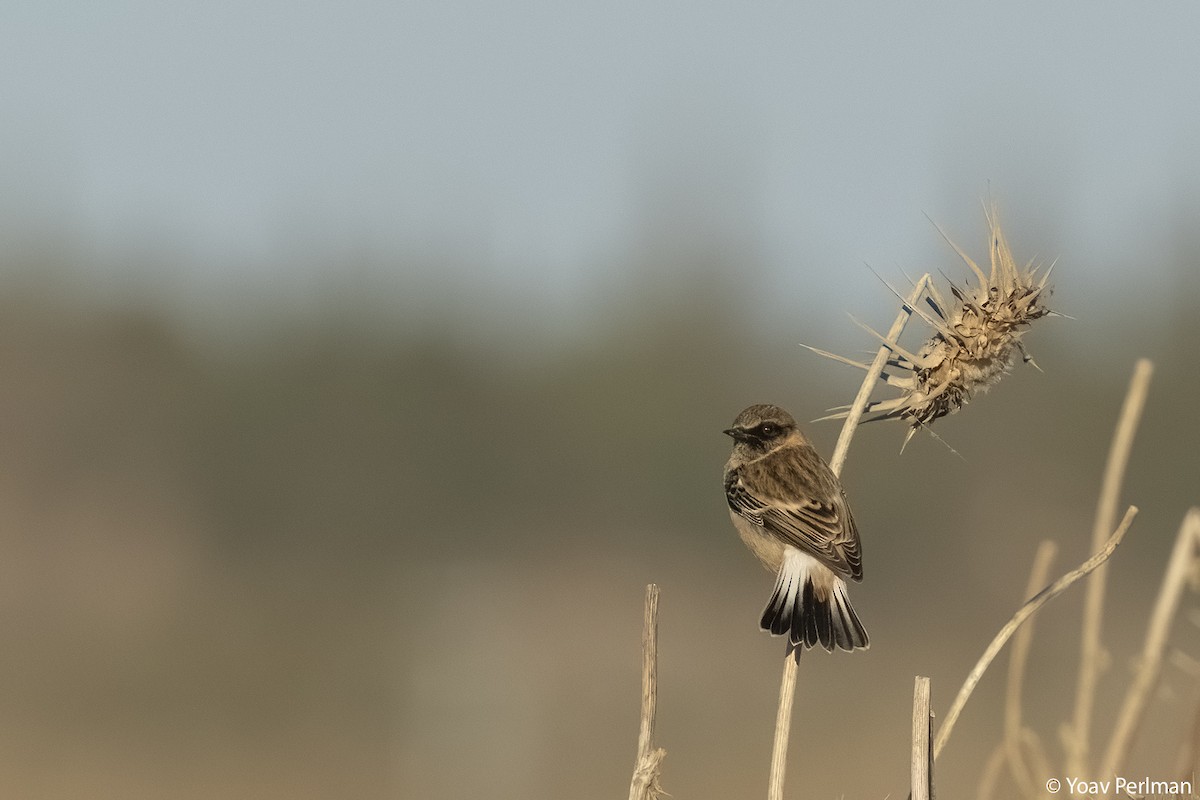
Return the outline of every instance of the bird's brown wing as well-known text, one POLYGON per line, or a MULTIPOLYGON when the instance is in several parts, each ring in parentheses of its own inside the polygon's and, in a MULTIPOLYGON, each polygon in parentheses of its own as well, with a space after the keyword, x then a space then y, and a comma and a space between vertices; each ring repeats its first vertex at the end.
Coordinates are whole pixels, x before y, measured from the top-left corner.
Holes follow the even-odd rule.
POLYGON ((761 459, 743 465, 729 472, 725 482, 727 501, 731 509, 784 542, 816 558, 835 572, 857 580, 862 578, 861 546, 857 529, 839 482, 811 445, 783 447, 761 459))

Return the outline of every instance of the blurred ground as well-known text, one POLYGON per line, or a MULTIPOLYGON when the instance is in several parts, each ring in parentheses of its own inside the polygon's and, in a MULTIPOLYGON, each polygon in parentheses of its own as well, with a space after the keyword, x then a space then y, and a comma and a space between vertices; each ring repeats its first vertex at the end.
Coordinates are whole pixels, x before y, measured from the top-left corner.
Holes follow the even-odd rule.
MULTIPOLYGON (((513 798, 622 796, 628 783, 637 732, 640 605, 645 582, 662 585, 659 743, 668 749, 663 786, 679 799, 758 795, 765 785, 782 647, 755 629, 770 583, 732 533, 717 483, 728 445, 720 431, 749 402, 779 402, 807 419, 852 397, 857 375, 800 350, 799 340, 853 356, 870 342, 834 312, 850 311, 882 329, 890 319, 885 290, 863 270, 861 308, 823 309, 821 297, 790 297, 791 316, 758 317, 753 265, 733 246, 666 267, 656 263, 598 294, 584 328, 559 336, 510 314, 510 339, 472 327, 470 309, 435 301, 417 321, 365 319, 352 301, 244 325, 245 333, 202 338, 158 303, 96 302, 58 290, 43 262, 9 263, 8 292, 0 292, 0 684, 0 795, 7 797, 513 798)), ((1143 510, 1112 566, 1106 638, 1113 664, 1102 680, 1096 730, 1107 732, 1176 529, 1188 505, 1199 502, 1197 250, 1181 244, 1174 262, 1155 268, 1166 303, 1114 305, 1087 295, 1087 267, 1062 258, 1055 304, 1078 319, 1046 319, 1026 339, 1045 374, 1024 367, 937 430, 964 458, 922 435, 900 456, 901 427, 867 426, 855 441, 844 477, 865 539, 866 581, 851 592, 874 643, 868 654, 807 657, 801 668, 789 785, 793 797, 898 797, 906 782, 912 676, 930 675, 939 716, 987 642, 1016 606, 1038 540, 1060 541, 1059 573, 1083 559, 1108 439, 1136 356, 1154 358, 1158 369, 1124 496, 1143 510)), ((1025 710, 1055 759, 1073 691, 1080 596, 1076 590, 1045 610, 1034 645, 1025 710)), ((941 792, 968 797, 1000 728, 1001 664, 985 678, 937 768, 941 792)), ((1135 761, 1137 774, 1164 775, 1198 699, 1194 679, 1170 666, 1135 761)), ((1177 647, 1200 658, 1200 632, 1181 622, 1177 647)), ((809 426, 827 454, 837 426, 809 426)), ((958 270, 947 251, 931 269, 958 270)), ((1021 260, 1021 231, 1008 232, 1021 260)))

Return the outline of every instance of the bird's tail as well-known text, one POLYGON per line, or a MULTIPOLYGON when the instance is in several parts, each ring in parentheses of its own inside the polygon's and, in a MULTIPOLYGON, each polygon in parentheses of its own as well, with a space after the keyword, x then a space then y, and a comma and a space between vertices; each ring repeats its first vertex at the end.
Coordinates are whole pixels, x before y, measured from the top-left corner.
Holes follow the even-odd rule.
POLYGON ((848 651, 869 648, 869 637, 849 601, 844 580, 816 560, 794 551, 786 557, 778 575, 774 591, 761 620, 762 628, 775 635, 788 635, 789 643, 798 659, 802 650, 821 644, 828 652, 836 648, 848 651))

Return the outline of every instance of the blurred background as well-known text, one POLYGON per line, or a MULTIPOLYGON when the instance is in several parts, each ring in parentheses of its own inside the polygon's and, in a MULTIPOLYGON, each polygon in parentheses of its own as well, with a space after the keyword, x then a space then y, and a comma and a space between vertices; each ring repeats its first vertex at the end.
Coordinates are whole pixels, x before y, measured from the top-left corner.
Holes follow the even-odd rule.
MULTIPOLYGON (((1199 500, 1200 60, 1196 3, 911 3, 870 7, 783 3, 407 3, 5 3, 0 11, 0 695, 0 795, 7 797, 608 798, 626 793, 637 739, 642 588, 662 585, 659 743, 668 749, 663 785, 677 799, 764 793, 783 646, 756 630, 771 582, 733 534, 718 483, 730 442, 719 433, 746 404, 775 401, 808 420, 852 398, 860 375, 802 350, 799 341, 858 357, 873 344, 846 314, 886 330, 896 303, 871 268, 897 286, 927 270, 962 280, 967 273, 925 214, 981 262, 987 258, 983 204, 995 199, 1018 261, 1057 261, 1052 306, 1075 319, 1046 318, 1025 339, 1044 374, 1026 366, 936 430, 962 457, 925 435, 899 454, 904 428, 891 422, 861 429, 843 475, 863 533, 866 580, 851 593, 874 643, 866 654, 811 654, 801 666, 789 796, 895 798, 906 787, 913 675, 930 675, 939 717, 990 638, 1018 605, 1038 541, 1059 541, 1058 574, 1085 559, 1105 452, 1135 358, 1149 356, 1158 367, 1124 495, 1143 510, 1112 564, 1094 751, 1103 749, 1180 519, 1199 500)), ((1081 600, 1075 589, 1039 617, 1025 713, 1057 763, 1059 724, 1071 716, 1081 600)), ((984 679, 938 764, 940 791, 969 797, 1001 729, 1004 657, 984 679)), ((1168 667, 1130 771, 1165 779, 1200 696, 1185 657, 1168 667)), ((1200 630, 1182 619, 1174 646, 1200 659, 1200 630)), ((832 450, 837 424, 808 426, 823 453, 832 450)))

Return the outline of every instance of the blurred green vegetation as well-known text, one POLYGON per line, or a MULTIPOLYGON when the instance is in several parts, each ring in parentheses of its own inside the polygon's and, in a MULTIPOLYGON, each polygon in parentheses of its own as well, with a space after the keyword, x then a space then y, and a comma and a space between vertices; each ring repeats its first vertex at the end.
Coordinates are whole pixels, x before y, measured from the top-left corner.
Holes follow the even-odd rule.
MULTIPOLYGON (((770 582, 732 534, 717 484, 728 445, 719 432, 748 403, 777 401, 805 419, 852 398, 859 376, 798 349, 799 340, 852 356, 871 346, 864 335, 813 296, 791 297, 789 316, 734 244, 633 262, 626 279, 598 292, 578 330, 535 307, 491 309, 488 326, 476 326, 471 307, 433 299, 414 320, 386 320, 387 303, 366 288, 304 314, 248 305, 233 328, 214 310, 209 337, 163 302, 98 298, 61 286, 73 273, 51 255, 11 257, 0 297, 0 617, 7 654, 0 662, 0 794, 9 797, 611 797, 625 791, 635 749, 641 586, 662 584, 660 742, 668 751, 663 784, 676 798, 755 796, 765 783, 782 645, 756 631, 770 582), (354 298, 371 298, 368 318, 354 298)), ((905 785, 911 676, 932 676, 935 709, 943 711, 991 635, 1016 607, 1037 542, 1049 536, 1061 543, 1059 573, 1083 558, 1108 440, 1135 357, 1150 356, 1158 368, 1124 496, 1143 510, 1112 566, 1107 643, 1114 651, 1097 714, 1099 731, 1110 721, 1176 528, 1187 506, 1200 502, 1200 440, 1194 407, 1200 392, 1199 249, 1182 237, 1176 261, 1153 268, 1159 299, 1117 304, 1087 289, 1097 272, 1061 259, 1056 305, 1077 319, 1046 319, 1025 340, 1045 374, 1024 367, 936 430, 963 458, 923 435, 900 456, 901 426, 866 426, 852 448, 845 479, 863 532, 867 580, 851 590, 874 644, 863 656, 813 654, 802 663, 790 784, 805 797, 893 797, 905 785)), ((1026 713, 1053 750, 1073 690, 1079 599, 1070 595, 1046 610, 1035 641, 1026 713)), ((967 797, 999 729, 1000 673, 986 677, 939 766, 939 790, 967 797)), ((1155 704, 1137 769, 1163 778, 1198 695, 1193 679, 1175 669, 1163 682, 1175 702, 1155 704)), ((863 309, 887 308, 886 290, 862 271, 863 309)), ((1179 625, 1179 648, 1200 658, 1195 627, 1179 625)), ((809 426, 826 453, 837 427, 809 426)), ((930 268, 956 273, 949 253, 930 268)), ((1008 231, 1020 261, 1021 231, 1008 231)))

